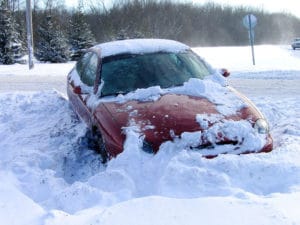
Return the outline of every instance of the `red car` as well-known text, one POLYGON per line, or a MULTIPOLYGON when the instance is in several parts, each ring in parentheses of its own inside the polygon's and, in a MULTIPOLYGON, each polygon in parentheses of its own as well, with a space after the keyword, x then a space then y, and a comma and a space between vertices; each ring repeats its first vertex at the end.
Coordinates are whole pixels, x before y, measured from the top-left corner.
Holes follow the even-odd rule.
POLYGON ((187 46, 176 41, 156 39, 134 39, 103 43, 90 48, 77 63, 68 75, 67 91, 70 103, 75 111, 86 124, 92 132, 99 145, 99 149, 104 158, 115 157, 123 151, 123 145, 126 138, 125 128, 133 125, 139 128, 143 141, 143 148, 146 152, 157 153, 162 143, 169 141, 179 141, 185 139, 188 135, 193 136, 194 141, 186 141, 185 148, 202 152, 205 157, 215 156, 220 153, 233 153, 268 152, 272 150, 272 139, 269 133, 268 123, 256 107, 245 96, 226 84, 225 77, 230 74, 225 70, 215 70, 187 46))

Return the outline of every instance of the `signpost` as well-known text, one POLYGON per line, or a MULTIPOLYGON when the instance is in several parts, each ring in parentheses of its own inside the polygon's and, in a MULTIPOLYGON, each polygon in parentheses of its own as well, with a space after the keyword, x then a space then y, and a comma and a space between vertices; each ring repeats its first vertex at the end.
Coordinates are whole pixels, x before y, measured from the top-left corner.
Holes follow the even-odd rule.
POLYGON ((33 62, 33 43, 32 26, 32 15, 31 4, 31 0, 26 0, 26 20, 27 32, 28 56, 29 69, 32 69, 34 65, 33 62))
POLYGON ((255 65, 254 48, 254 27, 256 26, 257 22, 257 18, 252 14, 247 14, 243 19, 243 25, 248 29, 249 37, 252 53, 252 57, 253 65, 255 65))

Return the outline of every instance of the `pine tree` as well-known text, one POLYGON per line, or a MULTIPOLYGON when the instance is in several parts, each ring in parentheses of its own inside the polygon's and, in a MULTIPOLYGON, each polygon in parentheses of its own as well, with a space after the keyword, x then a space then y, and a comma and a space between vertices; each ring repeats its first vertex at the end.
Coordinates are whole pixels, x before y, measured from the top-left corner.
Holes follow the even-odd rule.
POLYGON ((127 29, 121 29, 118 33, 115 39, 117 40, 121 40, 130 39, 129 35, 128 34, 127 29))
POLYGON ((16 30, 17 26, 11 12, 7 7, 7 1, 1 0, 0 3, 0 64, 13 64, 17 62, 23 56, 22 45, 19 36, 18 32, 16 30))
POLYGON ((95 40, 94 36, 91 31, 88 24, 85 21, 84 15, 81 8, 80 3, 77 10, 72 16, 69 25, 70 29, 69 30, 69 43, 71 47, 71 59, 74 60, 78 60, 85 50, 95 44, 95 40))
POLYGON ((67 40, 57 24, 55 24, 51 16, 46 16, 39 26, 37 31, 38 39, 36 46, 36 50, 35 55, 38 60, 45 62, 59 63, 68 61, 70 53, 69 52, 69 47, 67 43, 67 40))
POLYGON ((14 11, 14 16, 16 24, 16 32, 18 33, 20 42, 22 45, 22 52, 23 54, 26 50, 27 46, 27 38, 26 23, 25 14, 24 16, 24 11, 16 11, 15 13, 14 11))

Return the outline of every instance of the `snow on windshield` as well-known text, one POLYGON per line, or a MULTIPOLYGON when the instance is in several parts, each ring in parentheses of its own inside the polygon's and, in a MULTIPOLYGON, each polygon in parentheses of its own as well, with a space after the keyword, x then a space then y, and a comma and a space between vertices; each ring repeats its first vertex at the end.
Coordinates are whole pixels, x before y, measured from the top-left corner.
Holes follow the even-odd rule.
POLYGON ((137 101, 156 101, 163 95, 171 93, 176 94, 188 95, 198 97, 204 97, 216 105, 217 109, 221 114, 226 115, 232 115, 245 106, 244 102, 230 91, 226 86, 226 82, 224 78, 216 71, 215 73, 211 75, 206 77, 202 80, 194 78, 189 79, 189 81, 184 83, 183 86, 176 87, 164 89, 158 86, 156 86, 144 89, 137 89, 137 90, 124 95, 120 93, 117 97, 112 96, 108 97, 100 98, 96 95, 92 95, 88 100, 87 104, 91 107, 95 107, 101 102, 117 102, 121 103, 134 100, 137 101))

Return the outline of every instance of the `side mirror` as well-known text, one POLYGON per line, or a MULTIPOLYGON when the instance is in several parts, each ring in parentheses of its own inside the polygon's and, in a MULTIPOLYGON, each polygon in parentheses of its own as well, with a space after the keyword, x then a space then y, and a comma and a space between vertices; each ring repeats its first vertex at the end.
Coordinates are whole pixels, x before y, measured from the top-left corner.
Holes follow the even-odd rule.
POLYGON ((90 92, 84 89, 83 89, 79 86, 74 86, 73 88, 73 92, 76 94, 80 95, 85 94, 90 94, 90 92))
POLYGON ((224 77, 228 77, 230 74, 230 73, 227 69, 223 68, 219 70, 221 71, 220 72, 224 77))
POLYGON ((75 86, 73 90, 74 93, 77 94, 82 94, 81 89, 81 87, 79 86, 75 86))

